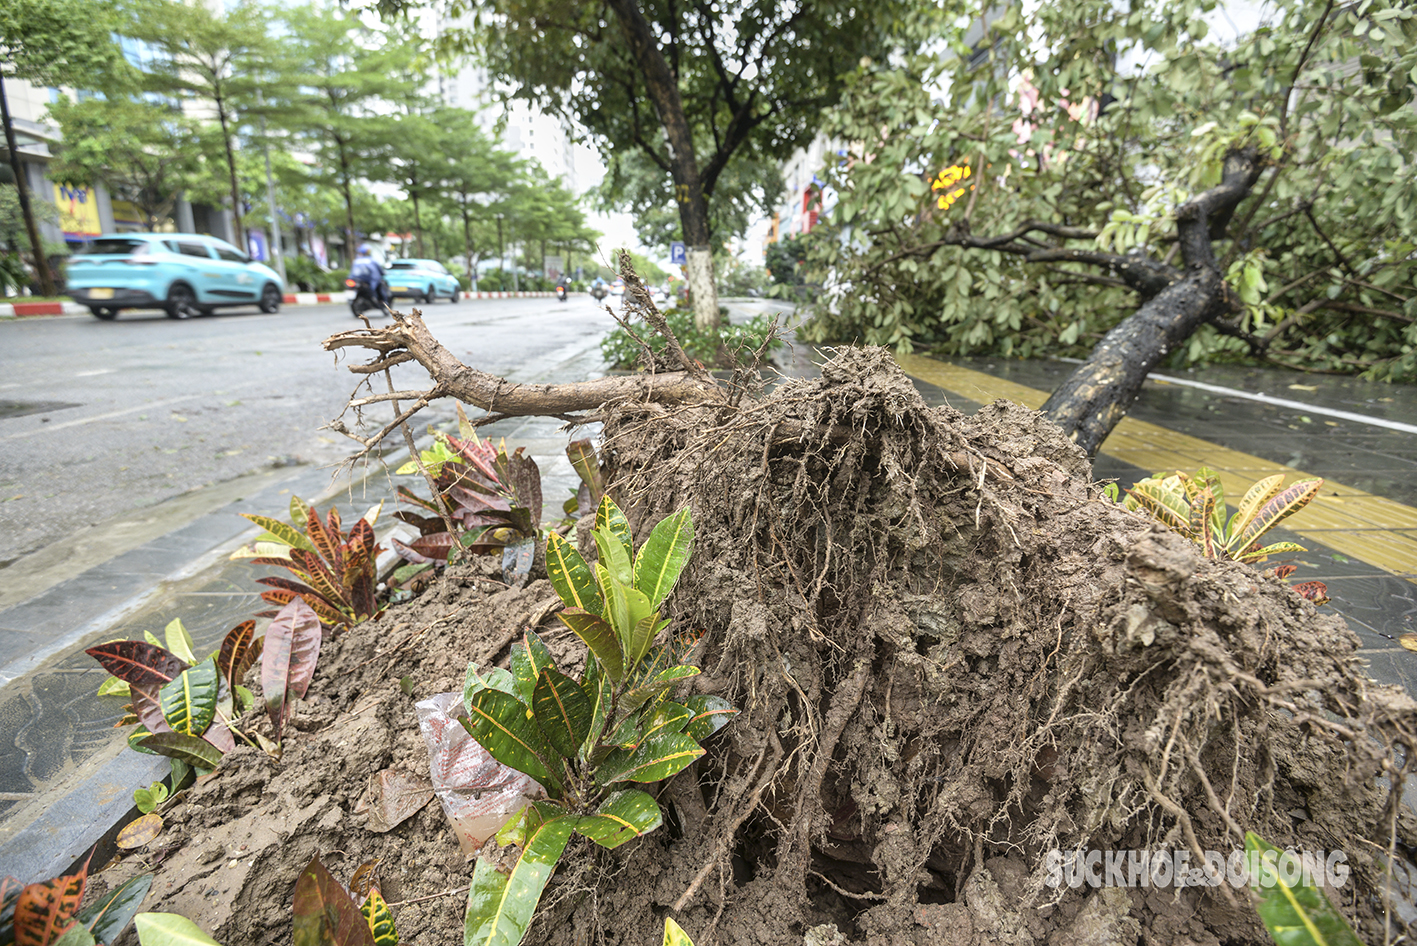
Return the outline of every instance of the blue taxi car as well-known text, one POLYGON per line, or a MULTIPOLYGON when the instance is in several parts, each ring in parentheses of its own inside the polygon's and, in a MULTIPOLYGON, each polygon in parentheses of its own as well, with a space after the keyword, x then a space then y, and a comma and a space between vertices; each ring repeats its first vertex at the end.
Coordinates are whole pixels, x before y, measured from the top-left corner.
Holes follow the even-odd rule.
POLYGON ((209 313, 218 306, 256 305, 265 313, 276 313, 283 298, 283 283, 275 271, 250 259, 246 254, 225 242, 206 235, 171 233, 123 233, 98 236, 73 255, 66 266, 67 293, 99 319, 113 320, 122 309, 159 308, 171 318, 182 319, 209 313))
POLYGON ((426 304, 432 303, 438 296, 445 296, 455 303, 460 297, 460 285, 457 277, 453 275, 436 259, 397 258, 389 261, 385 273, 391 296, 414 299, 426 304))

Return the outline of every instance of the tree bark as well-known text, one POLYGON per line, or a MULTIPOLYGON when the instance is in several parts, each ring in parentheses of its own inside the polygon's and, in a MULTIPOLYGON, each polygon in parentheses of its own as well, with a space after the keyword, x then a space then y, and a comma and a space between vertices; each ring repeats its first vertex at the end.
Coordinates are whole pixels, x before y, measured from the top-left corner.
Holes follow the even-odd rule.
POLYGON ((35 268, 42 296, 52 296, 56 294, 56 288, 33 213, 23 166, 20 160, 15 136, 4 88, 3 75, 0 75, 0 118, 3 122, 5 138, 16 183, 18 198, 35 262, 35 268))
POLYGON ((1233 304, 1211 247, 1212 232, 1222 233, 1237 205, 1250 193, 1261 169, 1253 147, 1227 154, 1220 184, 1186 202, 1176 212, 1178 237, 1185 266, 1183 277, 1160 291, 1106 335, 1089 357, 1047 400, 1041 409, 1090 455, 1094 454, 1134 401, 1149 372, 1204 323, 1229 311, 1233 304))
POLYGON ((226 111, 223 99, 219 93, 215 98, 219 121, 222 132, 229 174, 230 192, 233 203, 232 212, 234 244, 244 251, 245 245, 240 192, 234 154, 229 127, 229 117, 226 111))
POLYGON ((713 277, 707 201, 693 143, 692 133, 685 115, 676 77, 660 50, 652 29, 634 0, 607 0, 619 20, 642 72, 665 134, 676 200, 687 250, 688 279, 697 327, 706 331, 719 325, 718 305, 713 277))

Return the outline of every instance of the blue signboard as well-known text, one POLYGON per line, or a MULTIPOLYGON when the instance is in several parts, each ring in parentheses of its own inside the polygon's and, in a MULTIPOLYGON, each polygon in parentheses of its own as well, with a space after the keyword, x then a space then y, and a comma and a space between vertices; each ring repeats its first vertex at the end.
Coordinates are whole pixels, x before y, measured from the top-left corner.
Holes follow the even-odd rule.
POLYGON ((254 260, 260 262, 266 262, 269 258, 266 235, 262 232, 254 230, 247 230, 248 255, 254 260))
POLYGON ((678 241, 671 242, 670 261, 672 265, 686 265, 687 261, 686 248, 685 243, 678 241))

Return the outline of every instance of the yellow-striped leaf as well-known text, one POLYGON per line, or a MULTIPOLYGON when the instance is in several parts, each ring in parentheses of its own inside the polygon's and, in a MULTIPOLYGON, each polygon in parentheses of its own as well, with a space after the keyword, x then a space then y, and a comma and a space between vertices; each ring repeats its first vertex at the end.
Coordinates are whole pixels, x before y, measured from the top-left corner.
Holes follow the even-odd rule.
POLYGON ((1190 522, 1190 506, 1184 493, 1177 489, 1168 488, 1153 480, 1145 480, 1137 483, 1128 492, 1128 507, 1141 509, 1162 523, 1184 534, 1189 534, 1190 522))
POLYGON ((469 703, 470 716, 461 718, 465 728, 486 751, 500 762, 527 775, 545 787, 554 798, 562 794, 561 781, 554 773, 553 751, 535 722, 528 717, 528 707, 517 698, 493 689, 483 689, 473 695, 469 703))
POLYGON ((554 668, 554 661, 549 650, 534 632, 528 629, 524 633, 524 641, 512 645, 510 656, 511 672, 514 678, 516 695, 526 706, 531 706, 538 679, 542 670, 549 667, 554 668))
POLYGON ((1284 478, 1284 474, 1276 474, 1257 481, 1247 490, 1240 503, 1236 513, 1231 518, 1228 528, 1228 548, 1233 554, 1237 549, 1239 537, 1250 523, 1260 508, 1280 491, 1284 478))
POLYGON ((588 837, 601 846, 612 849, 659 827, 662 823, 662 813, 654 798, 645 792, 637 789, 624 789, 616 792, 607 797, 594 814, 582 817, 576 825, 576 832, 588 837))
POLYGON ((575 759, 589 732, 592 713, 591 701, 579 683, 553 667, 543 667, 540 672, 535 688, 531 705, 538 725, 553 748, 565 758, 575 759))
POLYGON ((293 527, 277 519, 253 514, 241 514, 247 519, 266 530, 265 534, 257 537, 256 542, 275 542, 291 548, 298 548, 313 552, 316 548, 305 535, 293 527))
POLYGON ((687 934, 672 918, 666 917, 664 934, 662 946, 695 946, 687 934))
POLYGON ((631 530, 627 518, 607 493, 602 499, 596 513, 595 532, 603 532, 617 540, 623 550, 626 572, 620 579, 628 584, 631 579, 628 566, 633 557, 631 530))
POLYGON ((633 585, 646 595, 654 607, 658 607, 672 590, 692 553, 694 538, 694 531, 690 509, 684 508, 658 523, 636 557, 633 568, 633 585))
POLYGON ((693 714, 683 731, 699 742, 703 740, 725 726, 738 711, 728 700, 718 696, 701 694, 689 698, 685 703, 693 714))
POLYGON ((548 575, 557 594, 568 607, 578 608, 597 615, 603 614, 603 601, 590 567, 576 550, 559 534, 552 532, 547 538, 546 561, 548 575))
POLYGON ((613 628, 598 616, 578 608, 568 608, 558 615, 561 621, 586 643, 589 650, 604 668, 611 679, 618 683, 624 678, 623 654, 619 640, 613 628))
POLYGON ((375 946, 398 946, 399 942, 391 909, 377 888, 371 890, 361 906, 360 910, 369 927, 375 946))
POLYGON ((1323 484, 1322 478, 1296 482, 1278 492, 1257 511, 1238 539, 1232 536, 1232 541, 1237 541, 1237 548, 1246 549, 1279 523, 1303 508, 1317 495, 1323 484))
POLYGON ((159 690, 159 705, 164 717, 173 731, 191 736, 200 736, 211 725, 217 705, 220 677, 214 660, 207 660, 182 673, 159 690))
POLYGON ((1270 555, 1288 552, 1306 552, 1306 548, 1295 543, 1289 542, 1279 542, 1260 548, 1253 545, 1235 558, 1239 561, 1250 563, 1262 561, 1270 555))
POLYGON ((652 782, 667 778, 677 773, 705 752, 694 739, 683 733, 661 733, 653 738, 644 740, 635 750, 617 749, 609 753, 598 768, 596 776, 598 782, 606 785, 621 781, 652 782))
POLYGON ((1251 890, 1257 901, 1256 908, 1262 921, 1276 942, 1285 946, 1361 946, 1361 942, 1338 911, 1334 908, 1321 889, 1312 885, 1291 886, 1285 883, 1279 860, 1286 855, 1253 832, 1246 832, 1245 843, 1247 862, 1256 868, 1250 878, 1251 890))
POLYGON ((517 862, 510 874, 503 874, 491 858, 479 858, 474 872, 465 915, 464 946, 518 946, 534 913, 541 894, 562 853, 578 818, 567 815, 552 818, 528 830, 517 862))

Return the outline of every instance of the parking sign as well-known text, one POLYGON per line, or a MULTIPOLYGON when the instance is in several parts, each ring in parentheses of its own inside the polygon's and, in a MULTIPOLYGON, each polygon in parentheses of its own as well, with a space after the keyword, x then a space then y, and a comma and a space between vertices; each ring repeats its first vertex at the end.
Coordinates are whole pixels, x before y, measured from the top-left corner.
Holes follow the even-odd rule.
POLYGON ((685 243, 678 241, 673 241, 671 245, 670 261, 672 265, 686 265, 687 259, 685 243))

